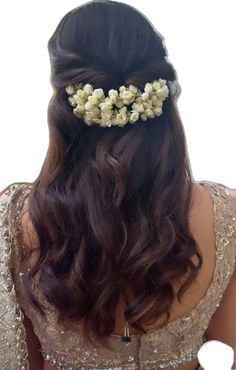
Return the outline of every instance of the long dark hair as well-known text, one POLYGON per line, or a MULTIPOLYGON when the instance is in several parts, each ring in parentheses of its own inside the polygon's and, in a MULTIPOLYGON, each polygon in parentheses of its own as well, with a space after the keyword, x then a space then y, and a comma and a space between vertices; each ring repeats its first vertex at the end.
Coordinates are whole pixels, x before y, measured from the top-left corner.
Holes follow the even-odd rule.
MULTIPOLYGON (((193 181, 189 163, 184 132, 176 104, 176 98, 180 91, 175 70, 168 60, 163 38, 154 28, 144 15, 129 5, 116 1, 90 1, 67 13, 60 22, 48 43, 52 71, 51 80, 54 92, 48 106, 49 145, 42 168, 29 193, 28 207, 30 218, 39 238, 40 246, 40 255, 29 276, 28 282, 40 271, 39 286, 49 302, 58 309, 60 320, 84 320, 85 335, 89 338, 92 331, 99 341, 106 345, 106 339, 114 330, 116 309, 119 297, 123 297, 127 305, 125 317, 133 328, 145 333, 144 325, 151 325, 162 313, 167 315, 164 325, 169 320, 174 294, 171 282, 187 273, 187 277, 178 293, 178 300, 195 279, 202 264, 202 257, 197 244, 190 232, 188 219, 192 196, 193 181), (64 87, 75 82, 91 83, 94 88, 102 88, 107 95, 109 89, 131 84, 143 89, 145 84, 159 78, 167 79, 171 91, 163 106, 163 114, 159 117, 119 127, 114 126, 103 128, 96 125, 88 126, 74 114, 64 87), (196 254, 199 263, 194 265, 191 259, 196 254), (177 86, 175 93, 172 86, 177 86)), ((44 308, 35 300, 39 310, 44 314, 44 308)), ((28 283, 29 297, 33 300, 28 283)))

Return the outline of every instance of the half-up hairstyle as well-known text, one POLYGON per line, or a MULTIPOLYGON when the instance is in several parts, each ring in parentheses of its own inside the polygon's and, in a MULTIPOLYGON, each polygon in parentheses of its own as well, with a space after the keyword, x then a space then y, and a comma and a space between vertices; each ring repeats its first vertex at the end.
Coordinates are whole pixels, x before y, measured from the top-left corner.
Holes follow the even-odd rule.
POLYGON ((124 298, 127 305, 125 317, 131 326, 142 333, 146 333, 144 326, 152 324, 159 316, 166 314, 165 326, 174 297, 172 282, 188 273, 187 277, 178 293, 178 300, 195 279, 202 264, 202 257, 189 228, 189 214, 192 196, 193 184, 183 128, 176 104, 180 89, 174 67, 168 60, 163 38, 154 28, 144 15, 129 5, 116 1, 90 1, 67 13, 60 22, 48 43, 51 65, 51 81, 54 91, 48 107, 49 145, 42 168, 29 193, 28 206, 29 216, 39 238, 40 254, 28 277, 27 289, 30 297, 41 313, 45 314, 44 307, 32 298, 30 283, 36 274, 40 273, 39 286, 49 302, 58 309, 60 320, 83 320, 85 334, 91 341, 90 333, 94 334, 100 343, 106 344, 106 337, 113 332, 115 325, 115 311, 120 297, 124 298), (145 84, 159 78, 167 80, 171 92, 164 103, 162 116, 119 127, 102 128, 96 125, 88 126, 79 118, 74 115, 65 90, 65 86, 78 82, 92 84, 94 88, 102 88, 106 95, 109 90, 132 84, 143 90, 145 84), (195 265, 191 258, 196 255, 199 263, 195 265))

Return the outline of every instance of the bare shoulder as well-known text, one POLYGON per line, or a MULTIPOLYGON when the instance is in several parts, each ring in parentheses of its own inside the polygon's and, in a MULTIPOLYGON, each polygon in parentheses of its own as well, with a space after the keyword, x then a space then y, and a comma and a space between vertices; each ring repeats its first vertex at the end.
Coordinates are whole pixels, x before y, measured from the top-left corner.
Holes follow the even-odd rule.
MULTIPOLYGON (((201 183, 194 182, 193 185, 193 204, 199 203, 201 202, 204 204, 209 203, 209 201, 212 202, 211 200, 211 196, 209 192, 206 188, 206 187, 200 184, 201 183)), ((227 188, 230 196, 235 204, 236 206, 236 189, 233 189, 227 188)))
POLYGON ((204 230, 208 232, 209 230, 213 229, 213 210, 214 212, 213 201, 211 195, 207 189, 202 185, 196 182, 192 183, 192 198, 190 210, 190 224, 194 232, 195 228, 197 233, 202 233, 204 230))
POLYGON ((193 185, 192 189, 193 199, 193 204, 201 204, 203 205, 207 203, 210 204, 212 204, 212 199, 210 194, 206 187, 201 184, 197 182, 195 182, 191 185, 193 185))

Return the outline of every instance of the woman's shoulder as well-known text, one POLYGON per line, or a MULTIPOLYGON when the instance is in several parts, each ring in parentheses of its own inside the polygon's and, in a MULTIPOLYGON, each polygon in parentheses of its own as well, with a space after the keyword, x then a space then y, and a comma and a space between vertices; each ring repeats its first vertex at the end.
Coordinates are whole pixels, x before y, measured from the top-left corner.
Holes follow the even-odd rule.
POLYGON ((6 214, 8 215, 12 208, 17 207, 18 202, 21 202, 22 196, 25 191, 26 190, 31 187, 32 184, 27 182, 14 182, 5 187, 4 189, 0 191, 0 215, 2 220, 6 214))
POLYGON ((195 238, 199 241, 200 245, 202 244, 204 250, 211 245, 212 245, 211 251, 214 252, 216 239, 216 234, 224 236, 229 235, 231 243, 235 243, 236 231, 236 190, 232 189, 225 185, 220 183, 209 181, 201 181, 193 183, 193 193, 189 216, 189 223, 191 231, 195 238))
POLYGON ((194 190, 197 195, 198 195, 198 199, 202 199, 207 193, 212 197, 213 202, 218 200, 227 201, 233 204, 233 206, 236 206, 236 189, 231 188, 227 185, 222 183, 206 180, 202 180, 204 181, 195 181, 193 185, 194 190))
POLYGON ((12 245, 12 253, 20 256, 24 254, 27 250, 31 250, 32 241, 34 246, 38 240, 37 234, 33 227, 32 223, 29 217, 28 208, 28 197, 26 196, 31 187, 32 184, 27 182, 14 182, 9 185, 3 189, 0 193, 0 209, 1 221, 2 227, 6 223, 10 231, 11 237, 14 242, 12 245), (20 243, 18 239, 19 236, 22 238, 20 243))
POLYGON ((14 182, 12 183, 11 183, 4 188, 4 189, 0 191, 0 197, 12 194, 13 191, 14 193, 14 190, 24 187, 30 186, 33 184, 29 182, 14 182))

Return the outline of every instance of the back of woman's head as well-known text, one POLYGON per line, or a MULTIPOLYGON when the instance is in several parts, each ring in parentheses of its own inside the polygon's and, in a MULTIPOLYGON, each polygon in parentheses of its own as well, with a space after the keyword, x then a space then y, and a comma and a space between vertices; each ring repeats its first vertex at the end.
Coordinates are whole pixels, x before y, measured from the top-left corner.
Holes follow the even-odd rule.
MULTIPOLYGON (((115 323, 115 311, 120 295, 128 304, 124 315, 132 326, 145 332, 143 325, 151 324, 162 314, 168 312, 173 300, 171 281, 189 271, 189 275, 180 292, 180 296, 195 278, 201 261, 197 245, 189 230, 188 219, 192 190, 192 179, 186 151, 185 137, 175 102, 172 81, 178 86, 175 70, 168 60, 162 37, 142 14, 132 7, 116 1, 91 1, 71 11, 63 17, 48 43, 52 69, 51 80, 54 90, 48 109, 48 118, 50 139, 47 154, 39 176, 33 183, 29 198, 29 213, 40 240, 40 256, 32 271, 32 276, 40 271, 40 287, 49 301, 58 308, 61 320, 72 318, 84 321, 85 334, 89 335, 91 330, 103 343, 106 336, 112 333, 115 323), (96 125, 87 126, 82 119, 75 116, 69 104, 65 87, 78 82, 92 84, 94 88, 102 88, 106 95, 109 90, 132 84, 143 90, 145 83, 164 78, 172 90, 164 103, 162 116, 119 127, 114 126, 103 128, 96 125), (199 265, 195 266, 190 259, 196 253, 199 259, 199 265)), ((35 301, 28 284, 29 295, 37 306, 35 301)), ((44 310, 38 301, 38 308, 43 315, 44 310)))

